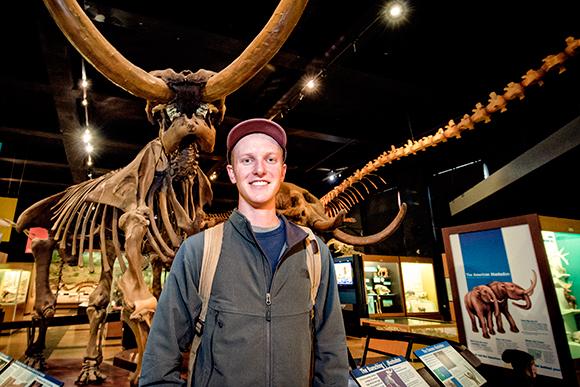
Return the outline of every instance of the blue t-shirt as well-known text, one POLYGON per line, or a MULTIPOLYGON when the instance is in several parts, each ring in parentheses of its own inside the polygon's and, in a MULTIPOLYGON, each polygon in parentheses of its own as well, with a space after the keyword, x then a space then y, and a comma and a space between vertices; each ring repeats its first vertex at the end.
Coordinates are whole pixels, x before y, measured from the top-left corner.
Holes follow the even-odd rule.
POLYGON ((271 264, 272 272, 273 274, 275 271, 281 255, 282 251, 286 241, 285 223, 281 220, 278 226, 272 230, 260 232, 265 229, 254 228, 256 238, 260 246, 266 255, 271 264))

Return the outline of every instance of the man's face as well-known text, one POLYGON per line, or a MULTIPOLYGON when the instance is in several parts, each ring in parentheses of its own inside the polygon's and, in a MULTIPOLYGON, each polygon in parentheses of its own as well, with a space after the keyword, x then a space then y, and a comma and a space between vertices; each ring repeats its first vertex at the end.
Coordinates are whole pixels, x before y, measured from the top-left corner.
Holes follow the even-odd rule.
POLYGON ((231 154, 231 165, 227 166, 228 174, 232 183, 236 184, 239 192, 240 208, 269 209, 275 209, 275 196, 285 176, 286 166, 283 162, 283 153, 281 148, 275 140, 269 136, 261 133, 255 133, 243 137, 234 147, 231 154))

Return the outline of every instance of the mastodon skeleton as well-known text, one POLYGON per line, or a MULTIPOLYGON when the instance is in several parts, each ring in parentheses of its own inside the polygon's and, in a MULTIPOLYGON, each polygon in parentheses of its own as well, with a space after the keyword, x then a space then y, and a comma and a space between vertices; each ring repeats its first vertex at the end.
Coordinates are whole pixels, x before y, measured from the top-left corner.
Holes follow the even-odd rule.
POLYGON ((212 192, 208 179, 198 166, 197 158, 200 149, 206 152, 212 152, 215 139, 214 123, 220 123, 225 108, 223 98, 215 104, 191 102, 192 98, 214 73, 202 70, 194 74, 187 71, 177 74, 170 70, 154 72, 177 92, 170 104, 155 105, 150 112, 151 118, 159 117, 160 129, 159 137, 150 142, 129 165, 93 180, 89 180, 39 202, 23 212, 17 221, 17 231, 34 226, 50 229, 48 240, 33 240, 32 248, 37 266, 36 324, 39 328, 38 337, 26 351, 28 364, 41 369, 44 365, 43 351, 46 327, 55 310, 55 297, 48 286, 48 266, 51 260, 52 251, 56 248, 65 262, 71 265, 83 265, 83 251, 89 250, 90 271, 94 271, 92 260, 93 247, 99 245, 102 258, 102 274, 97 288, 91 293, 87 310, 91 326, 91 333, 83 368, 78 381, 83 383, 105 379, 97 368, 102 361, 101 344, 102 330, 111 289, 111 270, 114 260, 118 257, 123 274, 118 284, 123 294, 123 318, 134 332, 140 352, 144 350, 150 321, 157 302, 144 282, 142 274, 143 251, 154 251, 163 263, 169 264, 184 238, 200 231, 204 224, 203 206, 211 202, 212 192), (123 245, 128 263, 125 267, 121 251, 123 245))
POLYGON ((74 47, 104 76, 130 93, 147 100, 147 111, 149 118, 160 117, 160 137, 150 142, 128 166, 93 180, 83 182, 33 205, 20 216, 16 227, 19 232, 34 226, 49 228, 49 238, 45 240, 35 239, 32 244, 33 254, 37 263, 35 325, 39 330, 38 336, 26 351, 30 362, 37 367, 44 365, 43 352, 46 329, 55 310, 56 298, 48 286, 48 269, 53 248, 57 248, 62 258, 70 265, 76 265, 86 246, 91 252, 95 241, 99 244, 103 259, 103 269, 99 285, 91 296, 88 311, 91 328, 91 336, 79 382, 98 382, 104 377, 97 368, 103 358, 100 352, 101 329, 110 292, 111 270, 115 257, 121 257, 122 240, 128 264, 119 282, 123 297, 123 318, 135 333, 139 351, 139 364, 131 379, 133 386, 138 382, 141 356, 145 346, 151 317, 157 302, 145 284, 141 273, 144 247, 155 251, 162 261, 170 261, 184 237, 200 230, 203 205, 211 200, 211 187, 195 161, 198 148, 211 153, 215 139, 213 124, 222 120, 225 109, 224 99, 258 73, 278 51, 297 23, 306 5, 306 0, 282 0, 264 28, 242 54, 227 67, 215 75, 202 70, 194 74, 187 71, 177 74, 171 70, 149 73, 132 64, 108 43, 74 0, 44 0, 45 4, 55 21, 74 47))

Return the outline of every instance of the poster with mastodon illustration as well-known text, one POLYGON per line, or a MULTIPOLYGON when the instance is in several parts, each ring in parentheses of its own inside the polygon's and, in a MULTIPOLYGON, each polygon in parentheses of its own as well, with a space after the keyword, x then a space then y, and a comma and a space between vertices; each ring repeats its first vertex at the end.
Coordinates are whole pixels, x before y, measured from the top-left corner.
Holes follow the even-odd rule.
POLYGON ((538 374, 563 380, 562 361, 566 362, 560 336, 566 337, 556 317, 556 310, 546 301, 552 297, 553 288, 550 284, 550 275, 541 246, 535 239, 537 221, 530 223, 535 215, 443 229, 443 235, 453 294, 454 306, 460 339, 483 363, 501 367, 509 367, 502 359, 502 353, 507 349, 516 349, 532 354, 538 374))

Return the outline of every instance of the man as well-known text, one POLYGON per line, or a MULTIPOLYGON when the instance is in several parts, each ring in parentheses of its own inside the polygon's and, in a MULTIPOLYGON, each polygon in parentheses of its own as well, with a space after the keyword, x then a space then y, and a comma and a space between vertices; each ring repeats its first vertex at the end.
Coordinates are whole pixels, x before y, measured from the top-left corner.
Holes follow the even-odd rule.
MULTIPOLYGON (((322 262, 320 282, 314 307, 310 298, 310 280, 306 262, 306 232, 275 212, 275 196, 285 176, 286 134, 280 125, 266 119, 252 119, 240 123, 231 130, 227 139, 228 175, 239 191, 239 205, 224 226, 222 249, 215 274, 200 346, 192 379, 191 386, 253 386, 339 386, 348 386, 348 365, 346 339, 333 264, 328 248, 318 239, 322 262)), ((197 292, 204 244, 203 232, 188 238, 179 250, 163 289, 153 321, 144 356, 140 381, 141 385, 182 385, 186 383, 180 376, 182 356, 194 337, 195 320, 200 311, 201 302, 197 292)))

